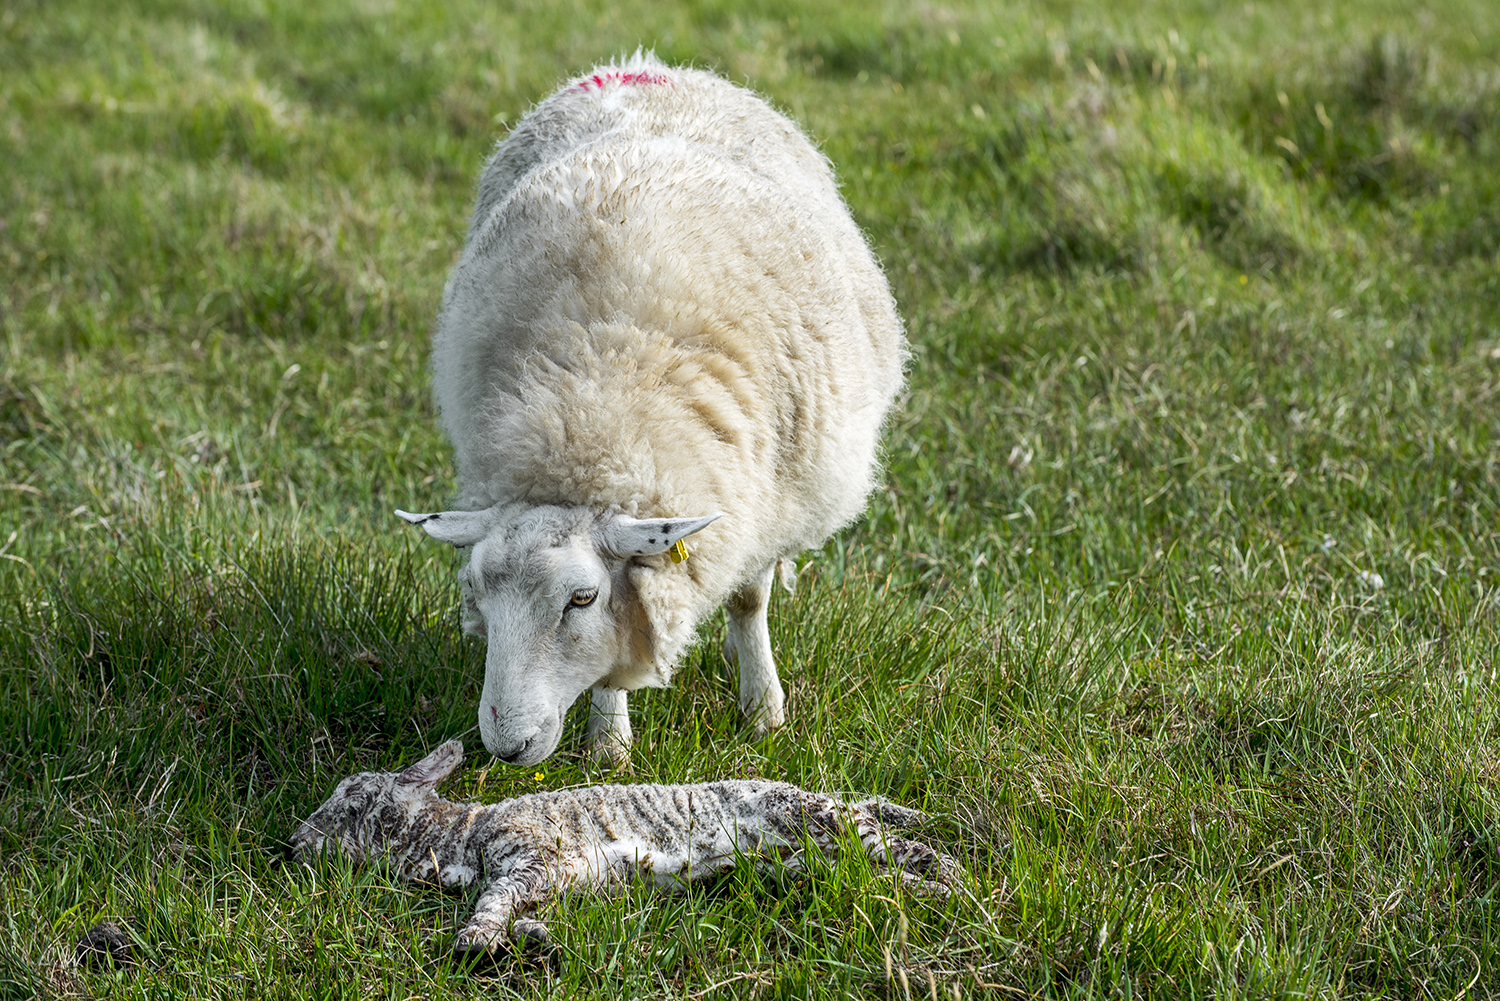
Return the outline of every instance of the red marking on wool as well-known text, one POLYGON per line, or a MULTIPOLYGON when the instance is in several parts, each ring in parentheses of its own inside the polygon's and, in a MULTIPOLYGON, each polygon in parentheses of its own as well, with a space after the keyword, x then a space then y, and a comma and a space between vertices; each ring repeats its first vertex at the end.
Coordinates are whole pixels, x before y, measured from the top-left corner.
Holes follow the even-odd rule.
POLYGON ((574 89, 584 91, 601 90, 611 83, 623 85, 664 84, 668 82, 665 75, 644 71, 635 71, 616 70, 600 73, 596 73, 584 78, 574 85, 574 89))

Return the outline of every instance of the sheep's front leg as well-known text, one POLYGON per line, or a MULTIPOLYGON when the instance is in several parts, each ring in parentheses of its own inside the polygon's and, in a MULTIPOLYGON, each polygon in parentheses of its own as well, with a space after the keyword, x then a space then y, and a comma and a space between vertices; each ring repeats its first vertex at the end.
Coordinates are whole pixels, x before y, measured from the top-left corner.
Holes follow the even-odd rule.
POLYGON ((609 766, 622 767, 629 763, 629 749, 633 736, 628 714, 627 693, 622 690, 596 686, 591 693, 591 706, 587 734, 588 755, 595 762, 609 766))
POLYGON ((492 881, 478 899, 474 913, 453 942, 454 956, 465 958, 494 955, 507 937, 521 952, 544 952, 552 941, 544 923, 536 919, 516 916, 518 911, 545 901, 553 891, 545 866, 536 863, 512 871, 492 881))
POLYGON ((757 739, 785 722, 784 695, 774 663, 767 621, 767 615, 774 567, 773 563, 758 574, 756 580, 732 595, 726 603, 728 622, 725 654, 739 662, 739 700, 742 711, 752 726, 757 739))

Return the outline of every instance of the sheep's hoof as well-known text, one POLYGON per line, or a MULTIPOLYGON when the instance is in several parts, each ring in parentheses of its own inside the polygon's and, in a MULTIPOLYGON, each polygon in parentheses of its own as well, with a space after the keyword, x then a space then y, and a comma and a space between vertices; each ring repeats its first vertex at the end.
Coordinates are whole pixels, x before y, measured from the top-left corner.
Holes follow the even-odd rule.
POLYGON ((759 692, 747 693, 742 689, 740 703, 741 712, 750 729, 752 739, 758 741, 768 736, 775 730, 784 725, 786 717, 785 695, 778 685, 767 687, 759 692))
POLYGON ((752 741, 758 741, 769 736, 785 724, 784 716, 774 718, 760 712, 754 717, 750 730, 752 741))
POLYGON ((629 748, 618 740, 608 736, 602 736, 590 744, 585 752, 585 762, 589 765, 618 773, 627 774, 633 771, 629 748))

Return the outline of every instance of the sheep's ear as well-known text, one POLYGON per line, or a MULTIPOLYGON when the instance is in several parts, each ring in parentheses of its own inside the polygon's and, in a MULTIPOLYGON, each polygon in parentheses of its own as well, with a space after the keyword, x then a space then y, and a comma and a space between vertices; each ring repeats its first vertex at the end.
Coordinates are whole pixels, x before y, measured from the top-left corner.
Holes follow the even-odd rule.
POLYGON ((637 519, 623 514, 613 515, 599 527, 597 537, 600 549, 607 553, 623 558, 659 554, 674 548, 683 539, 701 530, 722 516, 721 512, 701 517, 637 519))
POLYGON ((408 767, 397 776, 397 784, 405 786, 434 787, 445 779, 462 762, 464 755, 462 740, 455 739, 446 742, 420 760, 408 767))
POLYGON ((485 538, 490 524, 490 510, 456 511, 422 514, 409 513, 398 509, 394 513, 407 522, 421 527, 430 537, 457 547, 471 546, 485 538))

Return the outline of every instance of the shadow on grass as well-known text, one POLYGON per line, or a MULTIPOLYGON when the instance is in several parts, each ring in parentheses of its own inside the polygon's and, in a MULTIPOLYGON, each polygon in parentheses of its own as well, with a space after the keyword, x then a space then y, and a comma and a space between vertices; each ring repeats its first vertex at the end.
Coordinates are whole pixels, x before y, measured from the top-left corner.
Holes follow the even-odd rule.
POLYGON ((345 774, 397 748, 421 749, 429 725, 444 733, 463 731, 479 676, 474 648, 461 647, 452 600, 429 552, 412 546, 390 548, 337 546, 324 541, 224 545, 199 533, 179 547, 153 538, 131 552, 96 550, 86 560, 63 553, 34 596, 17 587, 3 597, 14 623, 0 638, 0 659, 19 667, 0 678, 0 725, 12 774, 30 774, 43 798, 50 777, 78 771, 117 791, 138 789, 178 758, 177 789, 195 799, 229 795, 250 802, 292 782, 298 799, 317 795, 305 785, 308 770, 345 774))

